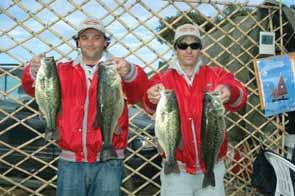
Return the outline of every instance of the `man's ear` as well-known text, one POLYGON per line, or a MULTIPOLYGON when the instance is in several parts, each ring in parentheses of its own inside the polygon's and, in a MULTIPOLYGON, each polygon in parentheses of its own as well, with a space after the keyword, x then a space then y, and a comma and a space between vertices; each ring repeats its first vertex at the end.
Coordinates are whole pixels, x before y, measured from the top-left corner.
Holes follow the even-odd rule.
POLYGON ((77 48, 80 48, 80 43, 78 38, 76 41, 76 44, 77 48))
POLYGON ((104 49, 105 49, 110 45, 111 39, 110 38, 105 36, 105 38, 104 49))
POLYGON ((79 47, 78 38, 75 34, 74 36, 71 37, 75 40, 76 46, 78 49, 79 47))

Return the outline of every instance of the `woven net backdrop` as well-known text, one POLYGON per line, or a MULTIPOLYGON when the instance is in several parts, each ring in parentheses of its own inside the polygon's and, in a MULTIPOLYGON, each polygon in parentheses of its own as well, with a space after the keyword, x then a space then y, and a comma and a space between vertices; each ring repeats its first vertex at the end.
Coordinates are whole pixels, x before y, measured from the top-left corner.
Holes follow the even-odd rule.
MULTIPOLYGON (((78 0, 49 0, 45 1, 35 0, 13 0, 0 2, 0 80, 1 84, 0 95, 0 195, 55 195, 57 174, 58 149, 56 143, 44 141, 44 122, 39 116, 38 108, 34 100, 23 92, 20 82, 21 73, 26 62, 36 55, 44 53, 48 56, 53 56, 59 60, 66 60, 74 58, 77 53, 75 43, 72 38, 78 28, 80 21, 88 16, 93 16, 102 19, 111 38, 110 52, 115 56, 124 57, 129 61, 141 65, 150 77, 155 73, 167 67, 167 62, 173 61, 174 57, 171 41, 175 27, 184 22, 194 22, 200 24, 204 45, 203 52, 205 62, 214 66, 218 65, 234 73, 239 80, 247 87, 249 94, 249 101, 244 109, 235 113, 227 113, 226 118, 230 143, 226 164, 226 170, 225 184, 227 195, 253 195, 258 194, 251 187, 252 162, 262 146, 273 149, 278 152, 282 153, 282 144, 285 121, 285 116, 265 118, 261 108, 253 64, 255 58, 259 58, 258 51, 258 42, 259 31, 274 31, 276 35, 276 52, 285 53, 283 38, 286 23, 283 19, 280 5, 249 5, 246 1, 239 4, 232 1, 175 1, 121 0, 90 1, 78 0)), ((144 113, 140 106, 130 106, 130 125, 129 146, 126 152, 123 183, 121 188, 124 195, 160 195, 160 178, 161 160, 155 149, 153 141, 153 122, 150 116, 144 113)))

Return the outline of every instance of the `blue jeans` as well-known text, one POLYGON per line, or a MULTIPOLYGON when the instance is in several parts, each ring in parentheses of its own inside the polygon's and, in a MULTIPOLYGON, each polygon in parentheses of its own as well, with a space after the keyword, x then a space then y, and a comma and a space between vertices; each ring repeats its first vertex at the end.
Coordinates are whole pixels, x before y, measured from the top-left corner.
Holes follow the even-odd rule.
POLYGON ((123 160, 112 160, 104 162, 96 162, 91 164, 87 163, 80 163, 68 161, 60 159, 58 163, 57 195, 58 196, 120 196, 120 188, 122 177, 123 164, 123 160))

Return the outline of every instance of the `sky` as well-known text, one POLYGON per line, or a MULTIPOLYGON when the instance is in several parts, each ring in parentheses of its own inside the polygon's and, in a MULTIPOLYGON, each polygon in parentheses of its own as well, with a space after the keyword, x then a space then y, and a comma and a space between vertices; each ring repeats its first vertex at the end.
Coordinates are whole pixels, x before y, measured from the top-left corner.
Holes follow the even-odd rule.
MULTIPOLYGON (((22 64, 29 60, 34 55, 39 54, 45 51, 49 51, 47 56, 54 56, 58 59, 62 58, 60 53, 69 58, 75 58, 77 51, 72 51, 72 47, 75 47, 75 43, 71 38, 75 33, 82 18, 85 18, 85 14, 78 12, 70 13, 74 6, 68 3, 64 0, 58 0, 50 5, 51 10, 45 9, 37 11, 42 8, 42 4, 46 5, 49 0, 39 1, 41 4, 33 0, 22 0, 18 6, 10 6, 13 4, 10 0, 0 1, 0 64, 7 63, 13 63, 22 64), (30 39, 31 33, 37 33, 39 39, 30 39), (65 18, 68 24, 59 19, 58 17, 65 18), (50 50, 50 46, 55 46, 55 50, 50 50), (41 31, 47 26, 50 30, 41 31), (66 44, 61 44, 63 40, 67 40, 66 44), (22 23, 19 25, 16 24, 15 20, 22 23), (48 45, 42 43, 42 41, 48 43, 48 45), (21 42, 20 46, 15 42, 21 42), (24 11, 21 7, 28 9, 24 11), (55 21, 59 21, 55 25, 55 21), (68 12, 71 15, 67 16, 68 12)), ((162 17, 173 16, 178 12, 187 10, 188 6, 185 3, 175 2, 176 8, 170 5, 166 7, 168 1, 157 1, 157 5, 149 0, 142 0, 143 4, 136 4, 136 0, 104 0, 102 4, 97 4, 95 0, 87 3, 81 0, 75 0, 74 2, 78 7, 82 2, 83 11, 87 10, 87 14, 102 18, 109 34, 112 38, 112 44, 110 50, 115 56, 126 56, 129 61, 140 64, 157 64, 160 60, 169 60, 173 55, 168 45, 159 43, 157 39, 154 39, 154 32, 156 32, 159 24, 159 19, 151 14, 144 6, 156 12, 162 17), (108 10, 112 10, 117 17, 116 19, 112 15, 108 14, 108 10), (132 34, 128 34, 128 29, 133 29, 132 34), (127 8, 131 8, 131 15, 126 10, 127 8), (125 3, 123 6, 118 5, 118 2, 125 3), (144 22, 139 24, 138 20, 144 22), (162 59, 158 55, 162 54, 162 59), (147 44, 146 47, 143 43, 147 44)), ((199 5, 197 9, 207 16, 214 15, 215 9, 207 4, 199 5)), ((283 0, 283 3, 287 5, 295 4, 295 0, 283 0)), ((248 4, 258 4, 263 1, 258 0, 253 0, 248 4)), ((239 0, 243 3, 248 1, 239 0)))

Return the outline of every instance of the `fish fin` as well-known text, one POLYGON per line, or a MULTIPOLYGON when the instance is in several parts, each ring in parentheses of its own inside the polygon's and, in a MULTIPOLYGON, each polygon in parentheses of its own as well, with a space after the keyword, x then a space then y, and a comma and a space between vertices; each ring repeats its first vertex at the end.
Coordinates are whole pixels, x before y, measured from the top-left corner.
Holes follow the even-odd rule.
POLYGON ((103 144, 100 154, 100 159, 101 161, 105 161, 109 160, 116 159, 118 158, 114 148, 111 144, 103 144))
POLYGON ((58 85, 58 87, 56 88, 58 88, 60 93, 59 98, 58 104, 57 113, 61 113, 62 111, 62 100, 61 95, 62 97, 61 92, 61 88, 60 79, 58 74, 56 74, 57 80, 58 82, 59 80, 58 85))
POLYGON ((56 129, 48 128, 47 130, 46 128, 45 135, 45 139, 48 140, 57 140, 59 138, 58 131, 56 129))
POLYGON ((101 124, 100 121, 101 116, 99 115, 101 115, 99 111, 96 111, 95 119, 92 126, 94 127, 92 128, 98 128, 100 125, 101 124))
MULTIPOLYGON (((97 79, 97 84, 98 90, 97 88, 96 103, 96 108, 95 119, 92 125, 93 128, 98 128, 100 124, 100 104, 99 89, 99 79, 97 79)), ((99 77, 100 73, 99 68, 97 72, 99 77)), ((98 64, 98 69, 100 66, 100 64, 104 64, 101 62, 98 64)))
POLYGON ((45 120, 40 112, 38 115, 39 120, 45 120))
POLYGON ((56 110, 56 116, 60 115, 62 113, 61 109, 61 105, 59 105, 56 110))
POLYGON ((172 160, 174 161, 168 161, 164 163, 164 172, 166 175, 172 173, 174 173, 179 174, 180 172, 179 167, 176 161, 177 160, 172 160))
POLYGON ((156 113, 155 113, 151 115, 150 116, 151 120, 155 121, 156 117, 156 113))
POLYGON ((45 117, 44 112, 43 114, 39 107, 38 105, 38 118, 41 120, 45 120, 44 115, 45 117))
POLYGON ((177 143, 177 148, 182 150, 183 149, 183 145, 182 136, 180 135, 178 140, 177 143))
POLYGON ((92 125, 94 129, 95 128, 98 128, 100 123, 99 123, 97 118, 96 118, 92 125))
POLYGON ((115 127, 115 129, 114 134, 119 135, 121 134, 122 130, 122 129, 119 124, 118 122, 115 127))
POLYGON ((62 105, 60 100, 59 103, 57 110, 57 114, 63 113, 62 112, 62 105))
POLYGON ((97 104, 96 108, 95 121, 94 121, 92 126, 94 127, 92 128, 98 128, 101 123, 101 114, 102 116, 100 109, 100 105, 98 97, 97 100, 97 104))
POLYGON ((157 137, 152 137, 152 142, 155 146, 159 154, 163 154, 164 152, 163 148, 161 146, 157 137))
POLYGON ((202 187, 204 188, 210 185, 214 187, 215 187, 215 175, 213 171, 211 172, 206 172, 204 175, 204 177, 202 187))

